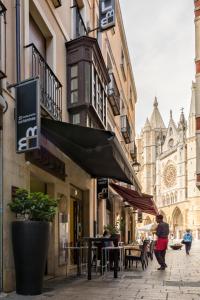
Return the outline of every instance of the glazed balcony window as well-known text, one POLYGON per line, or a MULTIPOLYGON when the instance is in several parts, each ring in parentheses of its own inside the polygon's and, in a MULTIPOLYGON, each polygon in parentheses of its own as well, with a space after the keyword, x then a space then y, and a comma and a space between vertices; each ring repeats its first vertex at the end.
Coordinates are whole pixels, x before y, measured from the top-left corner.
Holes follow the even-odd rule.
POLYGON ((80 124, 84 126, 90 126, 91 123, 93 127, 102 128, 106 128, 107 91, 107 86, 109 82, 109 75, 98 44, 97 40, 94 38, 84 36, 66 43, 68 61, 67 70, 68 85, 67 83, 68 91, 67 90, 68 99, 68 110, 71 116, 69 121, 73 122, 72 114, 79 113, 80 115, 80 124))
POLYGON ((130 125, 128 119, 126 115, 122 115, 124 116, 121 116, 121 132, 123 136, 125 143, 127 144, 131 143, 131 130, 130 125))
POLYGON ((115 78, 113 73, 110 73, 110 82, 108 88, 108 96, 109 102, 111 106, 114 116, 120 115, 120 95, 115 78))
POLYGON ((135 142, 132 142, 130 146, 130 154, 133 161, 133 162, 137 160, 137 148, 135 142))
POLYGON ((43 114, 50 115, 53 119, 61 121, 62 119, 62 85, 52 70, 43 57, 37 49, 33 43, 25 47, 30 49, 30 76, 32 77, 39 76, 40 80, 40 102, 43 109, 43 114))

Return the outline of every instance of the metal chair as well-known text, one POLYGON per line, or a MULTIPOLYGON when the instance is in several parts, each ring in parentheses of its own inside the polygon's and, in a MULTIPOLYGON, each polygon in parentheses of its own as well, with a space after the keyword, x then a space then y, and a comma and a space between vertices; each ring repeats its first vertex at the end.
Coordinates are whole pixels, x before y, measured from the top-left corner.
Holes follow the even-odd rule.
POLYGON ((128 249, 129 253, 128 256, 125 252, 125 268, 126 270, 128 264, 130 269, 130 263, 134 264, 133 263, 135 260, 136 264, 136 269, 139 261, 140 262, 142 266, 143 271, 148 265, 147 249, 148 243, 145 241, 144 241, 142 246, 137 250, 128 249), (138 252, 137 254, 135 253, 138 252))

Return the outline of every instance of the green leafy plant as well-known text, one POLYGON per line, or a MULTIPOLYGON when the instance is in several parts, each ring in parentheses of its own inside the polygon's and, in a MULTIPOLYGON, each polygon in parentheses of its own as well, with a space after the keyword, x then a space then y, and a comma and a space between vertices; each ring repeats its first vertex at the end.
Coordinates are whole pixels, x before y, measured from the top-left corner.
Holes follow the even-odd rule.
POLYGON ((110 224, 109 224, 105 226, 104 225, 104 230, 107 230, 111 235, 114 234, 118 234, 124 230, 125 228, 125 222, 122 217, 120 220, 116 221, 116 223, 114 225, 110 224))
POLYGON ((10 207, 11 211, 19 215, 25 219, 37 221, 52 221, 55 215, 57 206, 57 200, 50 198, 48 195, 41 192, 35 192, 29 193, 27 190, 23 189, 17 189, 15 199, 7 205, 10 207))

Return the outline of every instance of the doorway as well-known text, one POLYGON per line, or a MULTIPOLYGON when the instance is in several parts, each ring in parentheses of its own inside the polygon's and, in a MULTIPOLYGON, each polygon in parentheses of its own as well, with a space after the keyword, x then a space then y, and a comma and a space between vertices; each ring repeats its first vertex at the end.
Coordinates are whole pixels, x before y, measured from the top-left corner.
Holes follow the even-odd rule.
POLYGON ((83 237, 83 192, 79 189, 71 185, 70 190, 70 241, 72 246, 77 246, 79 239, 83 237))
MULTIPOLYGON (((41 192, 45 194, 47 194, 47 183, 46 183, 42 181, 32 173, 31 172, 30 181, 30 192, 41 192)), ((49 270, 48 261, 48 257, 47 259, 45 268, 45 272, 44 275, 47 276, 49 275, 49 270)))

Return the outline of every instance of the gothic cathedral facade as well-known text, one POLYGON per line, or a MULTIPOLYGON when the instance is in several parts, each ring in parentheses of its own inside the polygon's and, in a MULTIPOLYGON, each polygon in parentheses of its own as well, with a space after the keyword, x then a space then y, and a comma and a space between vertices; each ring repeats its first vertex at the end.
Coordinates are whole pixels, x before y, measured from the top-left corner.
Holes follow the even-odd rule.
MULTIPOLYGON (((158 100, 155 98, 153 110, 151 117, 147 119, 145 124, 141 131, 141 133, 137 140, 137 150, 138 160, 141 165, 141 170, 138 175, 141 184, 145 193, 152 194, 161 214, 163 214, 164 218, 170 225, 170 231, 174 234, 175 238, 182 238, 183 232, 188 228, 192 230, 194 238, 200 239, 200 191, 196 183, 196 166, 197 156, 195 118, 195 83, 192 84, 192 93, 189 116, 187 122, 182 110, 178 124, 173 121, 172 111, 170 111, 170 116, 167 128, 164 123, 158 107, 158 100)), ((150 216, 146 216, 146 220, 150 221, 150 216)))

